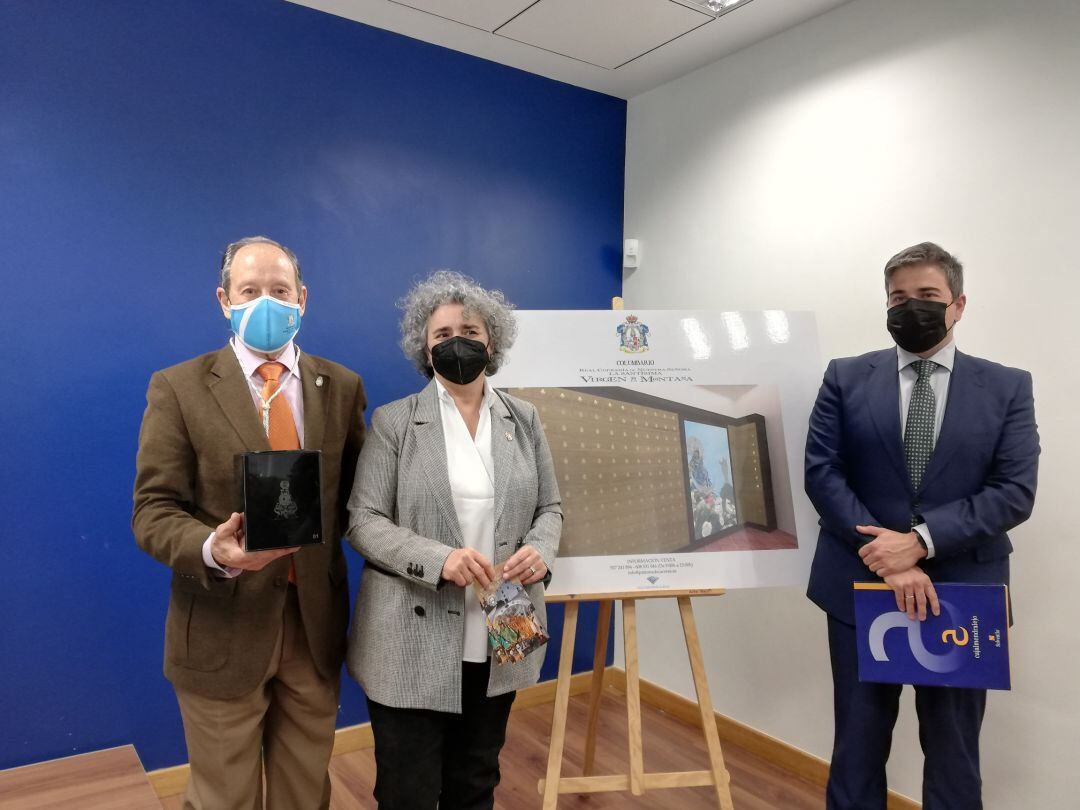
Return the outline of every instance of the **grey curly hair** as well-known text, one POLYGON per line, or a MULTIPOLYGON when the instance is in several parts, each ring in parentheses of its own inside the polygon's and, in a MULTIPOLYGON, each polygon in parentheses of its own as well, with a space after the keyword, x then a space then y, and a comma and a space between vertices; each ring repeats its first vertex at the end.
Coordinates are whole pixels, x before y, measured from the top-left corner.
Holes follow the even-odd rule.
POLYGON ((427 345, 427 327, 430 316, 441 306, 448 304, 462 304, 466 315, 482 317, 489 336, 488 352, 490 357, 484 373, 492 376, 502 364, 517 335, 517 323, 513 312, 514 308, 501 291, 484 289, 473 279, 451 270, 437 270, 425 279, 415 284, 406 295, 398 301, 398 306, 403 312, 401 323, 401 346, 406 356, 422 374, 430 379, 434 374, 428 358, 427 345))

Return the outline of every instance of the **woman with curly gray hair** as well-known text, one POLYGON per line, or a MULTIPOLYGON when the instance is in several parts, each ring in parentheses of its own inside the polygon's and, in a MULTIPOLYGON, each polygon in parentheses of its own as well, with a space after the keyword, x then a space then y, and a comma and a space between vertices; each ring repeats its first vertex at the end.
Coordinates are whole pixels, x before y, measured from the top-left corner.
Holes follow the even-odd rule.
POLYGON ((492 808, 507 720, 516 690, 537 682, 544 648, 516 662, 493 663, 484 613, 472 586, 488 587, 494 580, 520 581, 530 595, 541 622, 546 620, 542 595, 558 547, 562 523, 561 503, 550 453, 534 406, 494 389, 486 379, 497 372, 517 334, 512 308, 500 291, 488 291, 469 278, 444 269, 414 286, 401 302, 402 349, 429 382, 421 392, 376 409, 361 455, 350 500, 349 541, 366 559, 349 642, 348 668, 367 693, 377 768, 375 796, 382 810, 492 808))

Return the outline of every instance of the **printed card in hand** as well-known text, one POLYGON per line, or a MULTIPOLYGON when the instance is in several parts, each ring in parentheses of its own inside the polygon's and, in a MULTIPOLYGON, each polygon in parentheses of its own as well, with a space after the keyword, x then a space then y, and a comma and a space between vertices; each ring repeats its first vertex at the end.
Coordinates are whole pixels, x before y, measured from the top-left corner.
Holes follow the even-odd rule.
POLYGON ((492 658, 499 664, 521 661, 529 654, 547 643, 549 636, 537 617, 534 604, 519 580, 503 581, 503 566, 499 564, 496 568, 496 578, 487 589, 483 589, 477 584, 473 584, 486 616, 488 636, 492 649, 492 658))

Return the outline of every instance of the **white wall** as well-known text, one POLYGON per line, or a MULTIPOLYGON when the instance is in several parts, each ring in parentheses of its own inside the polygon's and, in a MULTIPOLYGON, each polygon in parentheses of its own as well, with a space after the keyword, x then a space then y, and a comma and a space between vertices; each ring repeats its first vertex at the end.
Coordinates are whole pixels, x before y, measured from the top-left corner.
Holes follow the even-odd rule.
MULTIPOLYGON (((1014 691, 991 694, 982 741, 986 807, 990 810, 1073 808, 1080 797, 1080 591, 1074 462, 1080 455, 1074 403, 1080 399, 1080 338, 1077 334, 1080 209, 1080 3, 1075 0, 857 0, 629 102, 625 235, 642 240, 643 266, 624 279, 627 308, 815 309, 819 316, 823 359, 887 347, 881 267, 891 252, 929 238, 956 252, 966 264, 969 305, 956 336, 962 350, 1033 371, 1043 453, 1036 515, 1014 533, 1014 691)), ((796 588, 734 593, 697 604, 716 709, 827 759, 831 750, 831 687, 823 616, 796 588)), ((692 689, 673 606, 641 605, 642 676, 689 695, 692 689)), ((908 796, 920 796, 921 762, 909 689, 889 765, 891 786, 908 796)))

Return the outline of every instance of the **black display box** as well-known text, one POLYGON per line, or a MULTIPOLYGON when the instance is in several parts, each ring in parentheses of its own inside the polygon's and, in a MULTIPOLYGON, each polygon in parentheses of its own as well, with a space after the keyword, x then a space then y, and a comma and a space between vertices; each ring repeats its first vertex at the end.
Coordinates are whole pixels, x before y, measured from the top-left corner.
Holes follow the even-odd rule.
POLYGON ((246 452, 237 457, 238 474, 240 478, 244 517, 244 547, 247 552, 317 544, 323 542, 321 491, 322 487, 321 452, 308 450, 246 452))

